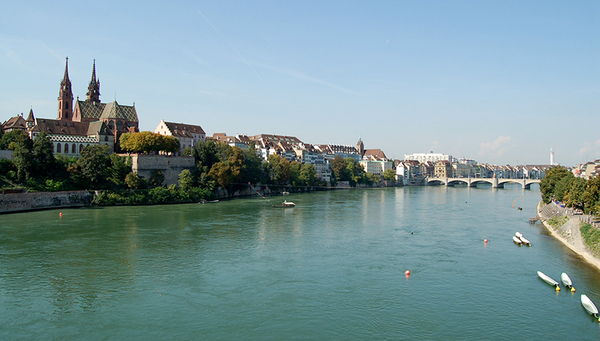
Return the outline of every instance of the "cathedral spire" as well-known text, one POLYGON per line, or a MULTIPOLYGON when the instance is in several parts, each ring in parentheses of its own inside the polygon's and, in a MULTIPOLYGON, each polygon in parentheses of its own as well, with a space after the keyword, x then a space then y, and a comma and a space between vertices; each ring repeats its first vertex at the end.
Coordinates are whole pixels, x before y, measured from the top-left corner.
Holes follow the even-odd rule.
POLYGON ((95 60, 94 58, 93 67, 93 68, 91 80, 88 87, 87 97, 86 101, 90 101, 96 103, 100 103, 100 94, 99 90, 100 84, 99 80, 97 80, 96 75, 95 60))
POLYGON ((72 108, 73 101, 73 97, 71 85, 71 82, 68 75, 68 56, 66 60, 64 77, 60 84, 60 87, 58 100, 59 104, 58 109, 58 120, 71 120, 73 111, 73 106, 72 108))

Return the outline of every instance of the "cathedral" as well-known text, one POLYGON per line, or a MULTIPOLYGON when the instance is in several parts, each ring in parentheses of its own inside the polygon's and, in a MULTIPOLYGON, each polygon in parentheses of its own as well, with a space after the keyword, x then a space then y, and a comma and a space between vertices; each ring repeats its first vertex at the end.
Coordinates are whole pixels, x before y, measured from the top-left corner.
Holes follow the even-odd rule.
POLYGON ((116 101, 105 103, 100 103, 100 83, 96 76, 95 59, 93 64, 92 75, 88 88, 86 100, 73 99, 72 85, 68 73, 68 59, 67 57, 64 75, 60 85, 58 100, 58 119, 35 119, 32 109, 25 121, 22 115, 14 117, 5 122, 2 128, 4 132, 17 129, 28 132, 32 139, 42 132, 46 133, 53 143, 55 155, 64 155, 68 157, 80 155, 83 148, 89 145, 108 145, 111 152, 119 152, 118 140, 121 134, 128 132, 139 132, 139 123, 135 106, 120 105, 116 101))

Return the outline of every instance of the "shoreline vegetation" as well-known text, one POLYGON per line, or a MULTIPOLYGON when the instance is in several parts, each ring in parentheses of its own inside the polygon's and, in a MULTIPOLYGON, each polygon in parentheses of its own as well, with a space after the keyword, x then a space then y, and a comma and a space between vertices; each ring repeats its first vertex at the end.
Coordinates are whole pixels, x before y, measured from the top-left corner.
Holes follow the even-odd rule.
MULTIPOLYGON (((16 192, 51 192, 85 190, 100 192, 97 204, 155 204, 207 200, 230 195, 221 193, 233 193, 249 189, 251 184, 260 184, 271 188, 300 189, 337 187, 338 183, 349 186, 378 187, 387 182, 395 182, 395 173, 388 169, 382 176, 368 172, 353 158, 343 158, 338 155, 331 161, 331 179, 327 182, 319 179, 314 165, 290 160, 274 153, 264 160, 259 157, 253 143, 245 149, 212 140, 198 143, 194 148, 187 147, 182 151, 182 155, 195 158, 193 166, 180 172, 175 184, 165 185, 165 173, 159 169, 152 170, 149 176, 144 177, 133 171, 131 154, 121 154, 111 153, 107 145, 90 145, 83 148, 81 156, 68 158, 63 155, 54 156, 52 143, 46 134, 41 133, 32 141, 24 131, 14 130, 3 135, 0 139, 0 148, 13 150, 13 159, 0 159, 0 190, 16 192)), ((170 155, 179 150, 178 139, 165 141, 164 136, 149 132, 127 133, 121 135, 118 149, 127 153, 143 153, 153 155, 170 155)))
POLYGON ((550 234, 594 266, 600 270, 600 221, 598 217, 600 210, 600 175, 589 179, 575 177, 572 172, 563 167, 557 166, 550 169, 540 184, 542 199, 537 206, 537 215, 550 234))

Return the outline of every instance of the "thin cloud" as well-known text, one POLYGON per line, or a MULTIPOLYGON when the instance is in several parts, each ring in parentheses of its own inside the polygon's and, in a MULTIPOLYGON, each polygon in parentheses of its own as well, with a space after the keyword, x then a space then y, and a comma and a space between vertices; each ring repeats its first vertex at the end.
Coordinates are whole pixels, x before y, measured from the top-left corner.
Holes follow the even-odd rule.
POLYGON ((600 156, 600 139, 599 139, 592 143, 588 142, 585 143, 583 148, 582 148, 578 151, 578 155, 586 157, 591 156, 595 158, 600 156))
POLYGON ((195 8, 198 12, 205 20, 219 35, 223 39, 227 42, 230 46, 238 55, 248 67, 252 69, 259 79, 263 80, 262 79, 258 73, 239 52, 230 41, 221 34, 219 30, 217 30, 215 26, 208 20, 198 8, 195 8))
POLYGON ((14 62, 20 66, 24 66, 23 65, 20 60, 18 55, 13 51, 6 47, 2 45, 0 45, 0 48, 3 50, 6 57, 14 62))
POLYGON ((500 136, 492 142, 484 142, 480 143, 480 149, 479 156, 484 156, 488 155, 495 156, 501 156, 506 153, 509 149, 513 147, 512 142, 512 138, 509 136, 500 136))
POLYGON ((62 61, 63 59, 64 61, 64 57, 61 56, 51 49, 44 43, 42 43, 42 46, 52 55, 58 60, 62 61))
POLYGON ((293 77, 302 80, 318 84, 338 90, 346 93, 353 94, 357 95, 358 93, 336 85, 328 82, 324 80, 309 76, 299 71, 282 67, 272 65, 264 64, 255 64, 257 67, 275 72, 293 77))

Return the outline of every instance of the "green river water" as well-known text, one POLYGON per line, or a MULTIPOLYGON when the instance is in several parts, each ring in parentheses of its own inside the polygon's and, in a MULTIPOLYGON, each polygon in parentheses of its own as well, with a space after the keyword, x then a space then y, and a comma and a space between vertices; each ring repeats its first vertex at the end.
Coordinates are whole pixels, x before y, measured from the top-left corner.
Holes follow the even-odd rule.
POLYGON ((285 197, 238 199, 211 204, 86 208, 43 211, 0 215, 0 340, 458 340, 544 340, 550 339, 600 340, 600 324, 587 315, 580 303, 580 294, 584 293, 600 305, 600 273, 548 234, 542 225, 526 223, 535 213, 540 196, 539 189, 525 190, 515 186, 504 189, 433 186, 427 187, 345 190, 290 195, 284 198, 297 204, 295 208, 272 208, 285 197), (558 292, 537 278, 537 269, 559 281, 561 271, 569 274, 578 292, 563 290, 558 292), (510 240, 517 230, 533 243, 533 247, 518 247, 510 240))

